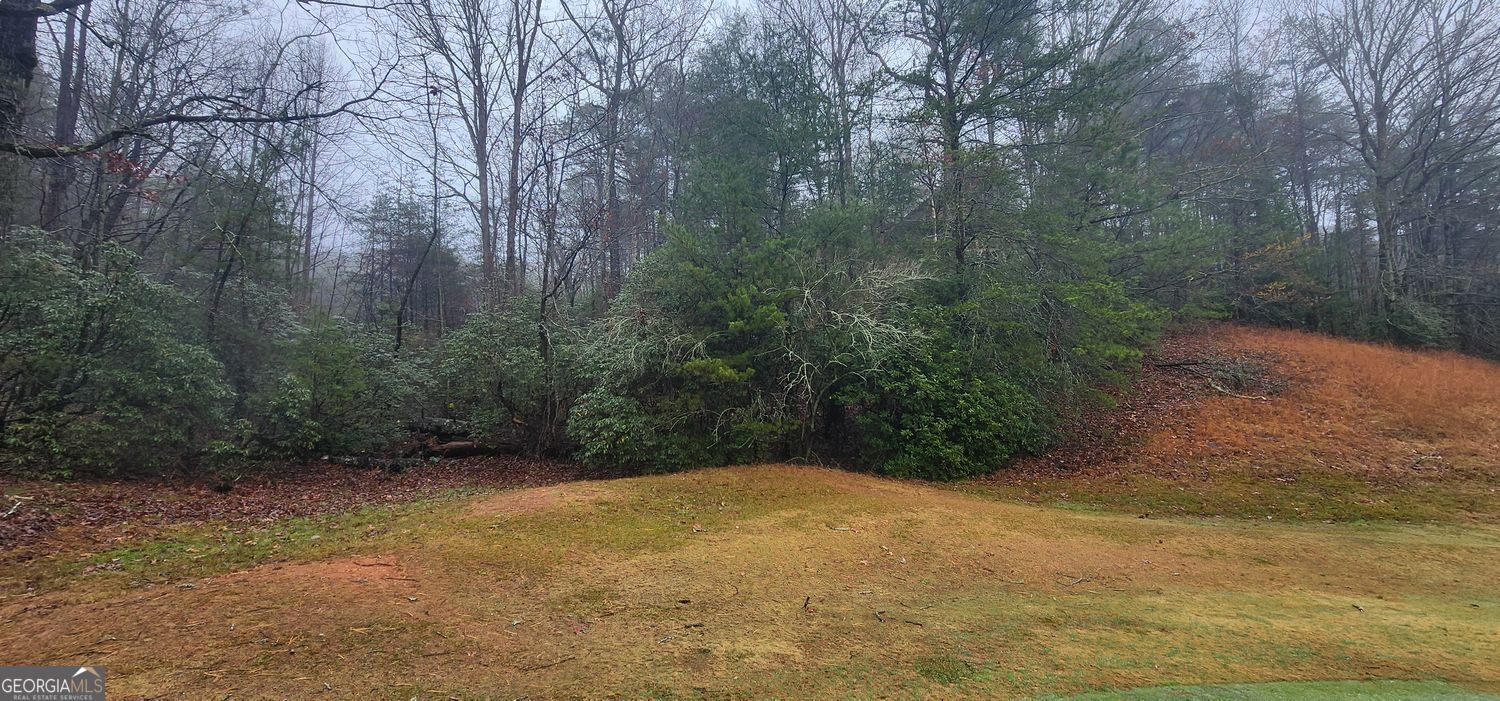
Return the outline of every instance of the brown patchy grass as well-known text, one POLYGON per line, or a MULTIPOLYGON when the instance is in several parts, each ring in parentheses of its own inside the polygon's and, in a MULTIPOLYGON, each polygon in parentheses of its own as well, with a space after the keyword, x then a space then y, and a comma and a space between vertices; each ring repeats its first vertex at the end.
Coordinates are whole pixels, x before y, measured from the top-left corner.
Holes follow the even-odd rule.
POLYGON ((158 476, 150 478, 53 482, 0 474, 0 552, 0 560, 23 559, 147 538, 158 530, 184 524, 252 524, 292 518, 308 518, 429 499, 457 492, 552 484, 605 476, 578 464, 512 456, 484 456, 435 461, 393 476, 377 469, 358 469, 320 461, 263 464, 231 484, 212 474, 158 476))
POLYGON ((1119 435, 1089 436, 1078 445, 1026 462, 964 487, 976 492, 1042 503, 1102 507, 1157 514, 1250 516, 1315 520, 1372 520, 1500 522, 1500 364, 1448 352, 1418 352, 1306 333, 1220 324, 1201 327, 1170 340, 1150 364, 1138 385, 1144 397, 1128 396, 1106 425, 1119 435), (1285 390, 1275 394, 1230 396, 1211 389, 1200 377, 1160 365, 1211 357, 1240 357, 1264 364, 1285 390))
POLYGON ((281 550, 244 552, 243 540, 219 541, 189 529, 148 548, 151 557, 121 557, 121 568, 66 578, 35 579, 33 592, 0 599, 0 662, 103 662, 119 698, 728 698, 1000 698, 1158 684, 1365 678, 1445 679, 1475 686, 1500 682, 1500 530, 1491 526, 1334 525, 1160 520, 1009 504, 923 485, 804 467, 760 466, 541 488, 386 512, 380 524, 338 521, 306 525, 281 550))

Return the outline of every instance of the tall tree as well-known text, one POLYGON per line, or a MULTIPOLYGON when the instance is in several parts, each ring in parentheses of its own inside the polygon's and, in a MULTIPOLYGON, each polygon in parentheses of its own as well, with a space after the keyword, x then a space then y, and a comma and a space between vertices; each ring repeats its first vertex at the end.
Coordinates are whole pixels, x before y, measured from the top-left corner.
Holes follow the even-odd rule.
POLYGON ((624 238, 630 235, 623 226, 620 192, 620 153, 626 130, 625 118, 633 100, 639 98, 659 71, 682 61, 708 17, 708 12, 688 3, 692 0, 596 0, 586 3, 564 0, 561 7, 580 38, 578 49, 567 54, 570 63, 598 94, 603 104, 603 214, 602 241, 605 251, 604 297, 611 298, 618 292, 624 276, 624 238))

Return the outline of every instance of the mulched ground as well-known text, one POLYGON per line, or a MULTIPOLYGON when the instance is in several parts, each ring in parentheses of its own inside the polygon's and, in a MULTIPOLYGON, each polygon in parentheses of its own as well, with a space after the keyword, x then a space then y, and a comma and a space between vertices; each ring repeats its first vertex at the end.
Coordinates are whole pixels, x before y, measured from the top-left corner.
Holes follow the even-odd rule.
POLYGON ((509 456, 448 459, 426 463, 397 475, 317 461, 272 466, 240 481, 224 492, 222 480, 178 478, 141 480, 48 482, 0 478, 0 560, 35 557, 65 547, 78 547, 77 538, 100 543, 115 540, 140 528, 212 521, 251 523, 345 511, 370 505, 404 502, 445 493, 453 489, 532 487, 608 476, 573 463, 509 456), (59 531, 67 530, 66 541, 59 531))

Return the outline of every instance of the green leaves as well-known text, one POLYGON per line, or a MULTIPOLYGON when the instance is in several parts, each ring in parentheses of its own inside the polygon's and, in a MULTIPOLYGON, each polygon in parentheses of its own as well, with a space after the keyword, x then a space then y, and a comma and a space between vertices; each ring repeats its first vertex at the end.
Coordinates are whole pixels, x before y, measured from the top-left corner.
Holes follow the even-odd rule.
POLYGON ((542 386, 543 362, 538 346, 539 341, 537 321, 534 317, 537 302, 533 297, 508 299, 493 309, 469 316, 464 325, 444 338, 438 349, 440 375, 445 385, 445 397, 460 413, 475 412, 486 414, 489 421, 519 419, 535 413, 547 388, 542 386))
POLYGON ((854 416, 862 462, 885 474, 932 479, 957 479, 994 471, 1015 455, 1038 450, 1050 440, 1054 416, 1041 399, 993 369, 974 364, 944 338, 922 346, 913 353, 890 357, 868 382, 849 387, 837 398, 854 416))
POLYGON ((71 252, 36 230, 19 230, 0 244, 0 416, 0 433, 6 460, 27 471, 53 475, 165 467, 190 456, 202 434, 222 425, 230 392, 222 379, 222 367, 191 333, 191 325, 183 323, 185 300, 174 288, 153 282, 137 269, 134 255, 113 245, 102 247, 95 266, 84 270, 72 259, 71 252))

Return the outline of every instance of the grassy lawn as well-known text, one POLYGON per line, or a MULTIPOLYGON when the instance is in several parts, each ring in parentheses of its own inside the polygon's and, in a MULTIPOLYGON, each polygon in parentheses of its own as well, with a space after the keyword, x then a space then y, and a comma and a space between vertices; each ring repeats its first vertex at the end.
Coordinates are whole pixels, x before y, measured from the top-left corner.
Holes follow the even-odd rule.
POLYGON ((1500 523, 1500 490, 1491 479, 1447 477, 1432 479, 1408 479, 1391 483, 1372 482, 1346 473, 1313 467, 1292 475, 1280 470, 1274 478, 1258 474, 1257 465, 1249 462, 1239 469, 1225 470, 1193 477, 1175 478, 1144 472, 1123 471, 1112 475, 1049 475, 1007 480, 985 480, 954 485, 954 489, 981 496, 1071 509, 1113 511, 1153 516, 1219 516, 1290 521, 1460 523, 1475 522, 1500 523))
POLYGON ((1055 701, 1270 701, 1293 700, 1320 701, 1494 701, 1500 697, 1440 682, 1375 681, 1371 682, 1336 681, 1331 682, 1275 683, 1240 685, 1223 685, 1160 687, 1123 691, 1094 693, 1064 698, 1057 697, 1055 701))
MULTIPOLYGON (((2 577, 33 589, 0 600, 0 647, 8 661, 108 664, 118 698, 283 698, 715 698, 1012 698, 1155 686, 1339 679, 1410 679, 1454 682, 1443 694, 1500 680, 1500 531, 1484 525, 1337 524, 1143 518, 1011 504, 937 488, 811 468, 762 466, 502 492, 235 530, 212 526, 179 529, 105 553, 7 567, 2 577)), ((1370 687, 1370 693, 1419 693, 1420 686, 1370 687)))

